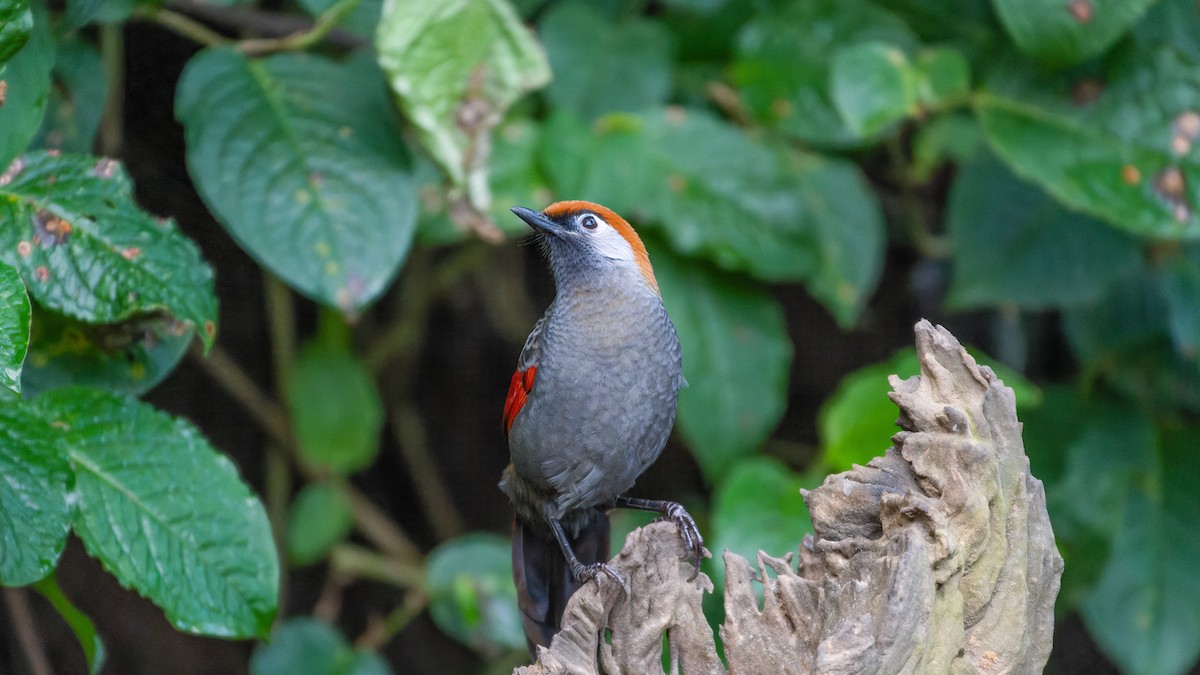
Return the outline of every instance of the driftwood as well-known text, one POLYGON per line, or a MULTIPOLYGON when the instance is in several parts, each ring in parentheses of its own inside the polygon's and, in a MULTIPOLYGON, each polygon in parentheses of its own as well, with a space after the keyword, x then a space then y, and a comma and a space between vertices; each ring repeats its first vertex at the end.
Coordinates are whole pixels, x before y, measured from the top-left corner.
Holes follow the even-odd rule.
MULTIPOLYGON (((864 467, 828 477, 822 486, 804 494, 816 532, 801 543, 797 570, 789 553, 781 559, 759 553, 755 571, 745 559, 726 551, 725 622, 720 629, 730 673, 1040 673, 1052 648, 1053 610, 1063 563, 1055 547, 1042 484, 1029 473, 1012 393, 987 366, 978 366, 949 332, 923 321, 915 328, 921 375, 903 381, 893 375, 891 397, 901 411, 893 447, 864 467), (760 609, 755 585, 764 585, 765 605, 760 609)), ((725 673, 701 608, 702 594, 713 589, 705 574, 689 582, 692 566, 681 560, 682 544, 672 524, 657 523, 631 533, 613 565, 629 581, 629 595, 604 577, 580 590, 569 602, 562 631, 532 665, 514 671, 526 675, 553 673, 645 673, 662 671, 662 635, 668 636, 672 673, 725 673)))

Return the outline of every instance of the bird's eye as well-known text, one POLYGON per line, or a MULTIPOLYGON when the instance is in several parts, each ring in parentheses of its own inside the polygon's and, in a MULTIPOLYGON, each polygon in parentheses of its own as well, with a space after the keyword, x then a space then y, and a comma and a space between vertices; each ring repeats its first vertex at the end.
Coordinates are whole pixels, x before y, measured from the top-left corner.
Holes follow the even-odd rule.
POLYGON ((594 216, 588 215, 583 218, 581 222, 583 227, 590 230, 592 229, 596 229, 598 225, 597 219, 594 216))

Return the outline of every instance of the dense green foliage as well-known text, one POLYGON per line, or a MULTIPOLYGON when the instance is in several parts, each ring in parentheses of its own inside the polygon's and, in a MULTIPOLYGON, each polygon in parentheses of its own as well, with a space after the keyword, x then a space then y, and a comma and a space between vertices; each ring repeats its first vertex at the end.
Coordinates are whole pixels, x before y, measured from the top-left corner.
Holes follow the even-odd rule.
POLYGON ((896 412, 885 396, 888 373, 915 374, 910 351, 849 375, 820 412, 820 445, 808 466, 788 466, 763 452, 788 403, 788 377, 795 355, 776 287, 801 283, 845 331, 853 331, 872 298, 906 292, 877 286, 889 247, 952 269, 942 306, 992 316, 1012 369, 996 369, 1017 389, 1032 469, 1044 481, 1066 571, 1058 611, 1078 614, 1107 656, 1130 674, 1182 674, 1200 658, 1200 463, 1200 9, 1193 0, 406 0, 305 0, 264 5, 313 17, 312 27, 290 36, 227 38, 182 8, 155 0, 69 0, 52 12, 43 0, 0 0, 0 509, 0 585, 34 585, 74 629, 94 671, 104 658, 95 627, 58 589, 53 573, 70 532, 124 585, 151 599, 178 630, 225 637, 266 637, 279 610, 280 557, 297 566, 325 561, 340 574, 405 588, 406 601, 350 647, 335 627, 312 618, 290 618, 254 656, 250 672, 380 673, 388 666, 373 652, 427 608, 438 627, 491 660, 523 648, 503 539, 461 532, 426 460, 405 456, 440 546, 424 555, 350 481, 375 461, 389 419, 407 448, 423 444, 410 401, 388 408, 375 378, 380 363, 412 346, 420 329, 398 323, 376 349, 360 349, 352 331, 417 250, 449 252, 422 282, 437 288, 480 257, 474 240, 523 234, 506 208, 574 197, 601 202, 630 218, 644 235, 686 355, 678 427, 712 492, 710 504, 688 504, 710 526, 710 544, 751 556, 759 547, 780 555, 807 531, 798 490, 884 451, 896 412), (120 77, 120 30, 128 21, 154 21, 199 43, 174 91, 191 180, 213 217, 268 276, 277 397, 266 396, 215 354, 213 368, 271 437, 264 504, 195 427, 136 399, 168 375, 195 340, 205 352, 216 344, 218 311, 212 268, 174 222, 143 211, 121 163, 91 153, 119 149, 100 131, 120 77), (1030 383, 1021 376, 1030 320, 1049 321, 1064 337, 1057 382, 1030 383), (323 308, 317 336, 300 350, 289 327, 292 291, 323 308), (294 474, 306 482, 293 496, 285 487, 294 474))

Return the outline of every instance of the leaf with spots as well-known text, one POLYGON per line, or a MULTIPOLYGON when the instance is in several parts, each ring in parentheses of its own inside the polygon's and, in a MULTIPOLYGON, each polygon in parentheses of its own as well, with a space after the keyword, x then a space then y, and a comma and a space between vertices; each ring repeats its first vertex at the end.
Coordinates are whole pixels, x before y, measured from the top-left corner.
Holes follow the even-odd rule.
POLYGON ((1059 65, 1079 63, 1104 51, 1114 43, 1137 21, 1156 0, 993 0, 993 4, 1003 25, 1021 50, 1046 62, 1059 65))
POLYGON ((67 499, 71 475, 62 446, 61 431, 35 415, 23 400, 0 405, 0 531, 0 586, 23 586, 41 579, 54 570, 65 544, 71 521, 71 511, 67 499))
POLYGON ((244 250, 296 290, 346 314, 355 314, 384 290, 409 251, 416 225, 417 197, 409 156, 394 120, 380 71, 365 55, 341 64, 310 54, 283 54, 255 61, 231 50, 210 48, 196 54, 185 69, 178 90, 175 110, 185 129, 188 168, 206 205, 244 250))
POLYGON ((1200 66, 1172 48, 1138 53, 1140 58, 1120 61, 1098 74, 1047 75, 1014 57, 1000 63, 987 83, 987 92, 976 98, 976 111, 985 135, 996 152, 1019 176, 1036 183, 1068 207, 1100 218, 1116 227, 1139 235, 1170 239, 1195 239, 1200 234, 1200 66))
POLYGON ((782 309, 765 288, 749 280, 674 256, 651 239, 647 242, 666 307, 676 327, 683 352, 684 373, 689 385, 679 395, 678 426, 707 478, 715 482, 744 457, 751 455, 769 436, 783 415, 787 399, 787 381, 792 359, 792 344, 787 334, 782 309))
POLYGON ((32 298, 44 307, 88 323, 117 323, 142 314, 166 312, 197 329, 206 345, 211 345, 216 331, 217 307, 211 268, 203 261, 196 246, 178 231, 172 220, 158 220, 137 207, 133 199, 131 181, 116 161, 83 155, 39 151, 16 160, 0 178, 0 259, 18 268, 32 298))
POLYGON ((555 188, 560 195, 584 195, 661 232, 676 252, 706 258, 725 268, 745 272, 765 281, 803 281, 843 325, 852 325, 875 284, 882 264, 884 233, 879 204, 856 166, 843 160, 783 149, 754 140, 731 125, 701 111, 671 108, 642 115, 610 115, 590 127, 565 114, 552 117, 543 131, 542 159, 555 188))
POLYGON ((20 392, 22 367, 29 343, 31 323, 31 306, 23 283, 15 268, 0 261, 0 384, 14 392, 20 392))
POLYGON ((74 530, 86 547, 122 585, 133 588, 162 608, 168 620, 179 630, 213 636, 242 638, 267 635, 274 618, 278 600, 279 567, 270 526, 263 508, 227 458, 215 452, 193 425, 170 417, 137 400, 80 387, 50 391, 34 400, 40 417, 54 427, 74 473, 74 530))

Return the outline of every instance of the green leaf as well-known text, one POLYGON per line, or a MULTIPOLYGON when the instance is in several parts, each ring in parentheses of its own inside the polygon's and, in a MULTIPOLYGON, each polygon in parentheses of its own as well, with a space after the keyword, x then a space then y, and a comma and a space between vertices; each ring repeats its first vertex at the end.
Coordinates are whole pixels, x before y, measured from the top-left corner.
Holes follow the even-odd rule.
POLYGON ((253 61, 231 50, 208 48, 192 58, 181 77, 176 102, 176 114, 185 127, 188 167, 207 206, 249 254, 301 293, 350 315, 356 313, 383 291, 407 255, 415 229, 416 194, 407 152, 394 121, 378 69, 363 55, 342 65, 310 54, 290 53, 253 61))
POLYGON ((1195 573, 1195 561, 1200 558, 1200 531, 1194 526, 1200 518, 1200 500, 1196 499, 1195 486, 1200 483, 1200 466, 1195 461, 1195 439, 1200 430, 1192 428, 1164 435, 1158 461, 1144 468, 1149 474, 1144 485, 1129 494, 1123 523, 1102 576, 1083 607, 1083 616, 1096 641, 1125 671, 1135 675, 1170 675, 1186 672, 1200 655, 1200 578, 1195 573))
POLYGON ((50 575, 35 583, 32 587, 49 602, 72 630, 83 652, 88 669, 89 675, 98 675, 106 660, 106 652, 104 643, 90 618, 78 609, 62 591, 54 575, 50 575))
POLYGON ((0 384, 14 392, 21 392, 22 367, 29 343, 31 322, 31 306, 23 283, 16 269, 0 261, 0 384))
MULTIPOLYGON (((791 471, 772 458, 756 457, 738 463, 722 478, 715 491, 713 503, 712 548, 718 561, 722 550, 728 549, 750 560, 752 565, 759 550, 778 557, 797 552, 804 535, 812 533, 811 521, 800 490, 819 486, 824 477, 814 475, 802 476, 791 471)), ((722 579, 724 566, 713 564, 722 579)))
POLYGON ((1136 239, 1088 216, 1065 209, 1038 188, 1020 180, 990 156, 962 167, 953 183, 947 208, 947 225, 954 253, 954 274, 946 303, 954 308, 969 308, 1012 302, 1025 309, 1037 310, 1094 301, 1101 297, 1109 287, 1141 263, 1140 245, 1136 239))
POLYGON ((35 401, 42 418, 58 429, 76 479, 72 493, 75 507, 74 530, 86 547, 122 585, 134 589, 162 608, 171 624, 181 631, 231 638, 262 636, 269 631, 277 609, 279 570, 270 527, 263 506, 241 479, 231 461, 214 451, 194 427, 136 400, 82 388, 49 391, 35 401))
POLYGON ((511 572, 511 545, 507 538, 492 534, 475 533, 463 536, 441 544, 429 554, 426 564, 426 583, 430 598, 430 616, 442 631, 474 649, 485 653, 497 651, 497 647, 508 649, 524 648, 525 640, 511 572))
POLYGON ((1177 351, 1194 361, 1200 353, 1200 245, 1194 244, 1163 262, 1156 276, 1160 292, 1165 300, 1168 317, 1169 332, 1177 351))
POLYGON ((545 48, 554 77, 544 93, 550 103, 589 121, 612 111, 636 112, 665 103, 671 89, 672 35, 657 21, 637 19, 614 23, 606 19, 590 5, 582 2, 567 2, 550 8, 539 22, 539 35, 545 48))
POLYGON ((80 40, 65 40, 59 40, 53 71, 54 86, 50 89, 41 126, 32 142, 33 146, 70 152, 89 153, 92 149, 107 93, 106 83, 99 54, 93 46, 80 40))
POLYGON ((650 252, 665 303, 678 332, 683 352, 684 375, 689 384, 679 395, 678 424, 706 477, 713 482, 763 444, 781 418, 787 402, 787 382, 793 349, 786 329, 782 309, 763 286, 671 255, 650 240, 650 252))
POLYGON ((378 57, 405 114, 417 129, 425 148, 451 179, 452 183, 466 192, 472 205, 484 212, 490 205, 486 181, 486 152, 482 149, 492 126, 521 95, 545 85, 551 77, 545 53, 507 0, 417 0, 386 3, 375 38, 378 57))
POLYGON ((288 386, 287 395, 298 449, 307 460, 341 474, 352 473, 371 464, 379 450, 379 436, 383 422, 383 407, 373 381, 362 363, 346 350, 313 343, 306 347, 299 355, 288 386))
POLYGON ((131 181, 121 166, 112 160, 80 155, 39 152, 25 156, 10 166, 0 192, 0 259, 18 268, 33 298, 43 307, 92 323, 116 323, 144 313, 165 311, 196 327, 206 346, 211 346, 216 330, 217 309, 212 270, 201 258, 197 247, 179 232, 171 220, 158 220, 138 208, 133 200, 131 181))
POLYGON ((833 54, 830 75, 832 100, 846 125, 855 135, 868 137, 876 135, 895 123, 918 112, 916 73, 903 51, 886 43, 876 42, 864 42, 841 48, 833 54))
POLYGON ((787 134, 804 141, 821 145, 843 146, 860 143, 862 139, 845 125, 834 104, 829 91, 831 56, 838 49, 865 42, 884 42, 908 51, 916 46, 916 38, 905 24, 893 14, 866 0, 792 0, 758 13, 742 29, 730 74, 750 110, 759 120, 776 126, 787 134))
POLYGON ((1044 61, 1058 65, 1079 63, 1106 50, 1132 25, 1138 21, 1155 0, 993 0, 996 11, 1003 24, 1020 49, 1044 61))
MULTIPOLYGON (((51 81, 51 68, 54 61, 55 45, 49 30, 47 13, 42 2, 34 2, 31 28, 27 25, 29 13, 28 9, 18 11, 13 20, 6 22, 0 16, 0 50, 7 39, 10 49, 19 39, 25 45, 4 65, 5 58, 0 58, 0 81, 4 82, 4 103, 0 107, 0 189, 4 184, 4 169, 25 149, 41 122, 51 81), (27 42, 18 37, 29 30, 27 42)), ((14 0, 0 0, 1 8, 14 0)), ((12 4, 10 11, 17 8, 12 4)))
POLYGON ((967 98, 970 88, 970 66, 963 54, 955 48, 938 48, 924 49, 918 52, 912 64, 915 72, 917 100, 920 104, 922 113, 962 103, 967 98))
POLYGON ((288 620, 276 632, 268 645, 260 645, 255 651, 250 663, 250 675, 293 675, 301 673, 305 675, 390 675, 392 671, 384 660, 376 653, 352 649, 341 634, 333 627, 326 623, 312 618, 301 617, 288 620))
POLYGON ((23 586, 42 578, 54 570, 65 544, 71 521, 71 510, 68 500, 70 471, 61 449, 61 431, 40 419, 23 402, 7 402, 0 406, 0 493, 0 571, 0 586, 23 586))
POLYGON ((84 385, 118 393, 143 394, 161 382, 178 364, 194 336, 191 326, 164 314, 146 314, 115 324, 87 324, 38 307, 21 384, 27 396, 32 397, 50 389, 75 385, 84 385))
POLYGON ((1100 75, 1045 76, 1028 64, 1011 60, 1002 64, 988 83, 989 93, 976 97, 976 111, 990 144, 1018 175, 1037 183, 1065 205, 1103 219, 1114 226, 1144 236, 1168 239, 1200 237, 1200 217, 1195 209, 1200 202, 1200 67, 1168 49, 1119 61, 1100 75))
MULTIPOLYGON (((919 374, 919 363, 914 349, 907 348, 897 352, 886 361, 863 367, 845 376, 834 393, 822 406, 818 415, 818 433, 821 440, 821 457, 827 471, 834 472, 849 470, 854 464, 864 465, 872 459, 882 455, 891 444, 890 439, 898 430, 896 423, 898 410, 887 395, 891 390, 887 376, 894 374, 904 379, 919 374)), ((1014 390, 1019 410, 1041 404, 1041 392, 1021 375, 972 350, 979 363, 989 365, 1005 383, 1014 390)))
POLYGON ((353 525, 352 509, 348 499, 343 491, 336 486, 328 483, 315 483, 303 488, 293 502, 288 516, 285 540, 289 560, 298 565, 306 565, 321 560, 332 547, 348 535, 353 525))
POLYGON ((1132 32, 1133 39, 1143 50, 1163 46, 1169 46, 1183 53, 1192 61, 1200 60, 1200 7, 1195 4, 1194 0, 1160 0, 1154 3, 1143 19, 1135 25, 1132 32))
POLYGON ((0 0, 0 74, 3 73, 5 64, 18 52, 25 46, 29 39, 33 28, 33 14, 30 8, 28 0, 0 0))
MULTIPOLYGON (((368 39, 373 38, 378 25, 383 3, 383 0, 359 0, 346 16, 338 23, 339 27, 350 32, 368 39)), ((338 4, 338 0, 300 0, 301 7, 315 19, 338 4)))
POLYGON ((929 181, 934 171, 950 160, 961 165, 971 162, 980 154, 980 150, 985 147, 982 132, 977 121, 973 117, 963 114, 953 113, 939 116, 918 127, 913 141, 912 154, 912 169, 914 182, 923 183, 929 181))
POLYGON ((741 270, 766 281, 804 281, 844 325, 852 323, 875 284, 882 259, 884 234, 878 203, 855 166, 845 161, 775 148, 754 141, 730 125, 701 111, 674 108, 641 116, 615 115, 602 119, 592 130, 569 115, 554 116, 543 130, 542 161, 559 195, 584 195, 663 233, 674 250, 689 256, 703 256, 728 269, 741 270))

